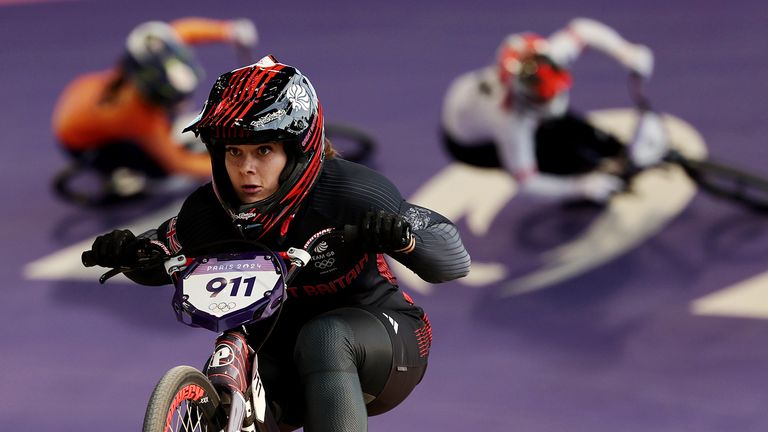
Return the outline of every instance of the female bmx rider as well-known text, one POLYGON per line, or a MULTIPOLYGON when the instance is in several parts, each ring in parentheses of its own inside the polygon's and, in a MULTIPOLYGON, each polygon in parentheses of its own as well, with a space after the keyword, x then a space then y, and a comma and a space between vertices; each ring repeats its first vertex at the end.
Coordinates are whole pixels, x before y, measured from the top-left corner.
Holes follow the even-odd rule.
MULTIPOLYGON (((358 225, 359 238, 347 243, 331 239, 324 243, 322 257, 305 268, 288 290, 289 296, 275 330, 260 352, 259 371, 284 431, 303 427, 310 432, 366 431, 368 416, 386 412, 402 402, 424 376, 431 343, 431 327, 426 314, 398 286, 382 254, 398 260, 428 282, 438 283, 466 276, 471 260, 453 223, 432 210, 407 203, 389 180, 369 168, 335 157, 330 143, 325 139, 322 108, 308 79, 300 71, 269 56, 249 66, 219 76, 199 117, 186 129, 200 135, 211 156, 213 180, 189 195, 177 216, 137 238, 128 230, 119 230, 97 237, 92 248, 98 264, 107 267, 134 266, 136 245, 149 239, 169 254, 223 240, 254 239, 277 251, 302 246, 326 229, 358 225)), ((171 283, 163 268, 128 272, 130 279, 143 284, 171 283)))

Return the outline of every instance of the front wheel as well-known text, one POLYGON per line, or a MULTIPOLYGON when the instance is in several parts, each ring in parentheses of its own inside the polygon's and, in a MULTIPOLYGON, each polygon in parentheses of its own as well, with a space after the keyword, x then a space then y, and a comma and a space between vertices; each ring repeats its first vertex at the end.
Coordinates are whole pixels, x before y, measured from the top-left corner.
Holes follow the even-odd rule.
POLYGON ((220 402, 218 395, 206 377, 196 369, 190 366, 177 366, 167 372, 157 384, 148 403, 143 426, 143 432, 207 432, 218 431, 222 430, 218 417, 220 402))
POLYGON ((715 195, 741 204, 752 210, 764 213, 768 212, 768 179, 747 171, 722 163, 710 160, 697 160, 689 159, 676 152, 671 152, 667 160, 679 164, 692 179, 703 189, 715 195))

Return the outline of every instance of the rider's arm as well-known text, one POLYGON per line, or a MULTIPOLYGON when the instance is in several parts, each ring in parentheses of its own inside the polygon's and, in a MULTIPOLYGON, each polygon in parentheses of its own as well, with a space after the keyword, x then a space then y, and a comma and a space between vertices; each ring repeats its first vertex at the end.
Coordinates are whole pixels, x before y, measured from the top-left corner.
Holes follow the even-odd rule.
POLYGON ((255 45, 257 40, 257 34, 254 26, 251 21, 246 19, 230 20, 220 20, 192 17, 174 20, 171 24, 184 42, 190 44, 197 44, 223 42, 228 42, 237 43, 247 47, 251 47, 255 45))
POLYGON ((157 115, 145 118, 141 125, 142 133, 138 134, 135 139, 146 153, 160 166, 168 173, 190 176, 203 180, 209 180, 211 173, 210 159, 207 153, 190 151, 182 144, 174 140, 170 133, 171 125, 165 116, 157 115))
POLYGON ((399 212, 400 216, 410 223, 415 240, 415 248, 409 253, 391 253, 390 255, 410 269, 425 281, 432 283, 439 283, 463 277, 469 273, 471 260, 469 255, 462 242, 457 227, 449 220, 435 211, 411 204, 403 200, 399 212))
POLYGON ((535 148, 535 133, 540 121, 535 115, 513 114, 499 118, 494 126, 494 141, 497 145, 497 149, 502 166, 507 170, 522 187, 524 192, 530 192, 536 195, 559 197, 565 193, 566 183, 548 177, 555 177, 539 173, 535 148))
MULTIPOLYGON (((403 264, 424 280, 431 283, 439 283, 459 278, 467 275, 470 268, 470 256, 463 244, 457 227, 449 220, 433 210, 417 206, 405 201, 396 186, 388 179, 379 173, 362 166, 346 163, 350 168, 357 169, 353 177, 345 177, 353 186, 344 195, 349 205, 363 211, 370 210, 377 211, 381 210, 397 214, 410 224, 415 244, 407 248, 407 252, 387 252, 390 256, 403 264)), ((336 180, 328 184, 338 184, 336 180)))
POLYGON ((583 193, 579 187, 578 177, 572 176, 557 176, 539 172, 531 172, 528 176, 520 180, 521 192, 544 199, 549 199, 556 200, 579 197, 583 196, 583 193))
POLYGON ((522 192, 539 198, 555 200, 578 198, 583 198, 597 202, 604 202, 623 187, 623 181, 617 176, 597 171, 579 175, 554 175, 538 172, 531 172, 524 178, 518 179, 522 192))
POLYGON ((539 171, 537 162, 535 138, 535 132, 540 120, 534 115, 514 115, 508 117, 501 127, 496 128, 496 137, 497 147, 502 164, 511 174, 519 184, 522 193, 543 199, 556 200, 575 198, 585 198, 600 202, 604 200, 621 187, 621 182, 618 178, 603 173, 597 172, 580 175, 555 175, 544 173, 539 171))
MULTIPOLYGON (((358 228, 364 229, 363 216, 369 212, 377 213, 381 211, 389 215, 396 214, 410 223, 415 245, 407 247, 408 253, 378 250, 387 253, 413 271, 427 282, 436 283, 463 277, 469 272, 470 258, 462 242, 457 228, 447 219, 434 211, 413 205, 405 201, 396 186, 388 179, 381 174, 365 166, 337 158, 333 158, 324 163, 322 176, 313 190, 314 208, 332 220, 337 220, 341 224, 359 224, 358 228)), ((364 245, 366 235, 364 234, 357 240, 359 245, 367 249, 369 245, 364 245)))
POLYGON ((567 65, 577 58, 583 48, 588 47, 601 52, 611 57, 629 69, 643 76, 650 76, 653 68, 653 59, 651 51, 645 46, 628 42, 618 32, 604 24, 595 20, 586 18, 574 18, 565 28, 554 33, 549 39, 552 58, 561 65, 567 65))

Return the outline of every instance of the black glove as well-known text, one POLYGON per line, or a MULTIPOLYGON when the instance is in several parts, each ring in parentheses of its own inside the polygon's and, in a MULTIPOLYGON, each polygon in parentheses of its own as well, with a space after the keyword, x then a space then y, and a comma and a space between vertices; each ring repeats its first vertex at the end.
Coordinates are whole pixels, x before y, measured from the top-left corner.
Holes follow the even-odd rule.
POLYGON ((358 228, 358 234, 362 242, 370 249, 376 252, 390 253, 394 252, 407 253, 411 252, 415 246, 415 240, 412 234, 410 224, 395 213, 381 210, 377 212, 371 211, 366 212, 358 228))
POLYGON ((140 240, 129 230, 115 230, 111 232, 97 237, 92 246, 91 257, 95 264, 104 267, 118 268, 119 267, 130 267, 135 266, 138 260, 138 250, 145 245, 145 242, 140 240))

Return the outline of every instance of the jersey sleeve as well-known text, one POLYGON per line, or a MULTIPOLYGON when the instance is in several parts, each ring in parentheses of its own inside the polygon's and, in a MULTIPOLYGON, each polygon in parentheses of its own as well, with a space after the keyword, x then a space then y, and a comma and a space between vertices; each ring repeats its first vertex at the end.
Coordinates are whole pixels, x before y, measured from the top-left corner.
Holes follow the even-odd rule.
POLYGON ((506 118, 494 127, 494 140, 497 145, 500 159, 504 168, 508 170, 518 182, 522 182, 539 171, 535 151, 535 133, 539 121, 533 116, 514 115, 506 118))
POLYGON ((554 33, 549 39, 551 54, 554 61, 561 65, 566 66, 575 60, 580 54, 584 48, 591 48, 601 52, 613 58, 620 63, 624 64, 628 61, 627 57, 631 54, 631 46, 618 32, 604 24, 595 20, 586 18, 573 18, 565 28, 554 33))
MULTIPOLYGON (((137 237, 150 240, 155 246, 169 256, 179 253, 183 247, 188 248, 193 248, 202 244, 215 241, 219 236, 218 232, 207 228, 216 224, 216 207, 211 205, 211 200, 214 199, 211 185, 207 184, 194 191, 184 202, 177 215, 166 220, 155 229, 148 230, 137 237)), ((131 271, 125 273, 126 277, 140 284, 147 285, 163 285, 171 283, 171 279, 162 264, 154 267, 131 271)))
POLYGON ((366 211, 376 211, 383 210, 397 214, 410 223, 416 240, 416 248, 410 253, 392 253, 392 257, 413 271, 427 282, 434 283, 444 282, 465 276, 470 270, 470 256, 463 244, 458 230, 452 222, 433 210, 411 204, 404 199, 395 185, 380 173, 362 166, 345 161, 337 161, 326 165, 334 164, 318 192, 321 198, 331 203, 334 197, 344 197, 345 205, 349 210, 346 220, 357 223, 366 211), (339 164, 342 169, 336 169, 339 164))
POLYGON ((174 20, 171 24, 180 37, 185 43, 192 44, 198 44, 222 42, 228 42, 232 40, 231 22, 230 21, 191 17, 174 20))
POLYGON ((411 224, 412 231, 416 239, 416 248, 410 253, 393 253, 391 256, 413 271, 424 280, 431 283, 438 283, 453 280, 466 276, 469 272, 471 260, 468 252, 464 246, 457 227, 449 220, 435 211, 403 201, 398 213, 411 224))
POLYGON ((207 181, 211 176, 210 158, 207 152, 191 151, 178 141, 171 134, 170 125, 165 117, 159 117, 148 118, 142 126, 146 133, 142 136, 137 136, 136 140, 145 152, 161 167, 168 173, 188 176, 207 181))

